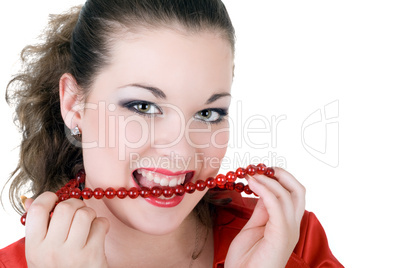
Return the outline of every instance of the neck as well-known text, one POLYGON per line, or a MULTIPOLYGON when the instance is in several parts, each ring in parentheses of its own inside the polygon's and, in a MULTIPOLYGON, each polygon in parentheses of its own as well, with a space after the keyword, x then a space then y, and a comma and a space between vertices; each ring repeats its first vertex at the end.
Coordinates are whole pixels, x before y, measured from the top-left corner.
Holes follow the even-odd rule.
POLYGON ((168 264, 172 264, 172 267, 186 267, 185 262, 188 265, 194 247, 195 235, 195 224, 194 217, 189 216, 178 229, 172 232, 164 235, 150 235, 127 227, 116 225, 111 227, 106 239, 106 243, 105 248, 108 261, 110 267, 132 267, 133 262, 140 267, 160 267, 161 263, 168 264))

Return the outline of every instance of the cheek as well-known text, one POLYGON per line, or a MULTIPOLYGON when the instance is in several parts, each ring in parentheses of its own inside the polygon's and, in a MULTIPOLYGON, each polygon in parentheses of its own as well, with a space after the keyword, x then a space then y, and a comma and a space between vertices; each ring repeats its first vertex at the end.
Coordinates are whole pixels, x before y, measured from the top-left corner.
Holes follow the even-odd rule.
POLYGON ((120 116, 114 121, 117 121, 117 126, 109 126, 110 129, 116 129, 118 134, 118 142, 120 146, 124 146, 130 148, 137 149, 142 147, 146 145, 149 141, 149 125, 147 121, 143 118, 138 116, 133 115, 126 117, 120 116))
POLYGON ((83 122, 82 131, 83 152, 84 164, 87 175, 87 179, 88 185, 99 187, 114 187, 131 186, 127 184, 130 180, 129 176, 132 169, 131 164, 143 151, 147 149, 148 137, 148 123, 143 119, 137 116, 126 116, 122 115, 117 112, 105 110, 106 109, 93 109, 86 111, 83 122), (113 178, 113 183, 110 179, 113 178))
POLYGON ((228 147, 229 138, 230 134, 228 126, 227 128, 223 128, 218 130, 214 132, 214 134, 212 138, 212 146, 219 149, 224 149, 226 152, 227 145, 228 147))
POLYGON ((86 105, 91 107, 86 109, 82 121, 81 129, 82 133, 82 138, 83 148, 93 148, 99 146, 99 131, 100 127, 105 126, 104 122, 100 122, 100 118, 102 117, 102 111, 99 111, 99 106, 91 103, 86 105))
POLYGON ((118 159, 122 161, 121 157, 127 154, 127 149, 139 149, 147 145, 149 141, 149 124, 145 119, 139 116, 131 115, 132 116, 120 115, 117 113, 98 109, 100 110, 91 110, 85 113, 85 120, 83 120, 83 142, 84 148, 108 149, 110 151, 118 151, 118 159))
POLYGON ((229 130, 229 125, 227 121, 225 121, 221 123, 220 122, 219 127, 213 127, 210 138, 211 140, 209 149, 209 153, 218 157, 221 159, 223 158, 226 152, 229 140, 230 133, 229 130))
POLYGON ((187 140, 189 144, 193 146, 197 149, 201 149, 208 148, 226 151, 228 145, 229 137, 229 127, 228 122, 224 121, 216 125, 206 125, 199 122, 192 122, 187 130, 186 135, 187 140))
POLYGON ((225 122, 223 122, 217 126, 212 126, 209 133, 195 133, 193 136, 194 140, 203 141, 207 146, 203 147, 200 147, 197 151, 196 163, 202 163, 201 174, 202 177, 199 179, 205 179, 211 176, 215 176, 221 166, 222 159, 223 159, 226 153, 227 148, 229 139, 229 125, 225 122))

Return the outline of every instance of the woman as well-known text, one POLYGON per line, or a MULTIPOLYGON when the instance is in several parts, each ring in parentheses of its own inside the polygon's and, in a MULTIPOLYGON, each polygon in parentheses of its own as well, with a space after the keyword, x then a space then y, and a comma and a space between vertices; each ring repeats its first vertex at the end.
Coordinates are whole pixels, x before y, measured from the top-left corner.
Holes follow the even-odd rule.
POLYGON ((32 180, 33 199, 26 200, 26 238, 0 251, 0 265, 9 267, 141 267, 229 267, 342 267, 329 250, 323 230, 313 214, 305 211, 305 188, 288 172, 275 167, 275 180, 254 172, 246 176, 250 188, 261 199, 247 199, 232 191, 210 191, 206 188, 190 194, 129 199, 89 199, 85 201, 73 198, 60 202, 55 208, 58 198, 54 193, 68 180, 85 168, 85 188, 105 188, 175 187, 215 176, 226 151, 229 136, 227 118, 234 67, 234 29, 224 6, 219 0, 197 1, 126 0, 122 1, 89 0, 83 7, 52 18, 44 45, 26 48, 24 55, 30 57, 25 70, 9 83, 18 86, 14 94, 8 93, 9 102, 16 101, 18 119, 24 134, 21 146, 21 158, 10 190, 17 197, 21 186, 32 180))

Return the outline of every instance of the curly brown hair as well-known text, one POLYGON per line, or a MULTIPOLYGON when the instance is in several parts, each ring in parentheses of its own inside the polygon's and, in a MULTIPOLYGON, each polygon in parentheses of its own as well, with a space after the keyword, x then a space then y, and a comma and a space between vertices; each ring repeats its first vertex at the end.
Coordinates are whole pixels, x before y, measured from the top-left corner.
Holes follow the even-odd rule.
MULTIPOLYGON (((43 43, 25 47, 21 53, 23 68, 7 85, 6 100, 11 105, 15 105, 16 116, 15 120, 22 134, 19 163, 9 179, 10 186, 9 197, 14 208, 21 213, 23 209, 19 201, 22 187, 28 184, 34 198, 46 191, 55 191, 76 174, 83 166, 82 149, 71 142, 66 134, 67 129, 61 116, 59 94, 59 80, 64 73, 72 73, 85 98, 96 74, 107 64, 111 40, 116 37, 116 32, 135 31, 137 27, 148 28, 172 26, 178 24, 193 32, 211 30, 221 34, 230 44, 234 53, 235 35, 234 29, 224 4, 219 0, 176 0, 172 1, 158 0, 89 0, 82 6, 74 7, 64 14, 51 15, 48 26, 42 35, 43 43)), ((208 213, 209 194, 197 205, 196 210, 204 223, 208 213)))

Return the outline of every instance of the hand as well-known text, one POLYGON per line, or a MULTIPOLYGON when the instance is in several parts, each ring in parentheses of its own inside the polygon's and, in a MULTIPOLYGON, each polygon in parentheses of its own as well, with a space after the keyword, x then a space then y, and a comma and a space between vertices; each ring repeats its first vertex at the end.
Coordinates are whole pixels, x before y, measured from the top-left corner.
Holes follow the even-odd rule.
POLYGON ((225 263, 225 267, 232 268, 243 267, 249 267, 258 268, 262 267, 271 268, 284 268, 299 238, 300 224, 305 208, 305 189, 291 174, 280 168, 274 168, 277 181, 262 175, 256 174, 248 177, 249 188, 260 197, 251 218, 241 231, 232 242, 227 255, 225 263))
POLYGON ((34 200, 30 199, 26 199, 25 206, 28 212, 26 222, 26 256, 28 267, 38 267, 42 268, 49 267, 108 267, 104 247, 106 234, 109 228, 109 221, 105 218, 97 218, 94 210, 86 206, 84 202, 78 199, 69 199, 58 204, 55 209, 51 220, 49 214, 54 207, 58 198, 54 193, 46 192, 34 200))

